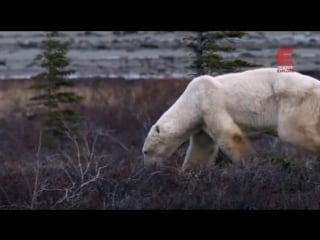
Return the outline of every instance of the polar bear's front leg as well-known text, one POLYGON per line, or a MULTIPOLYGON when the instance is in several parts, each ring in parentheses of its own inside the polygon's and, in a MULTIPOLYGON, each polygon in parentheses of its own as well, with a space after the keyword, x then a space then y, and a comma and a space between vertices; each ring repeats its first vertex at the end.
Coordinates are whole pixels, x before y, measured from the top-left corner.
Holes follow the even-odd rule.
POLYGON ((189 146, 182 167, 183 171, 184 170, 191 167, 196 166, 206 165, 213 164, 217 155, 218 151, 218 145, 213 141, 211 137, 207 135, 204 131, 201 130, 201 131, 191 136, 190 139, 189 146))
POLYGON ((241 130, 238 126, 233 120, 231 116, 226 112, 216 112, 212 114, 207 114, 204 118, 208 130, 216 140, 216 142, 223 152, 233 160, 233 161, 238 162, 243 160, 254 154, 254 150, 245 136, 241 130))

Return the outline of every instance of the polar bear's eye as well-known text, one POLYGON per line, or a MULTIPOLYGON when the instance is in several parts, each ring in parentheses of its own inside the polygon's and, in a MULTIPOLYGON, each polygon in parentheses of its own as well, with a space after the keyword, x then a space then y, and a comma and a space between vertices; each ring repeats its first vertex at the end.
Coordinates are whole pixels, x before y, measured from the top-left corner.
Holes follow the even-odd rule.
POLYGON ((156 132, 159 133, 160 133, 160 130, 158 125, 156 125, 156 132))
POLYGON ((149 155, 153 153, 153 151, 149 149, 150 150, 144 150, 143 153, 145 155, 149 155))

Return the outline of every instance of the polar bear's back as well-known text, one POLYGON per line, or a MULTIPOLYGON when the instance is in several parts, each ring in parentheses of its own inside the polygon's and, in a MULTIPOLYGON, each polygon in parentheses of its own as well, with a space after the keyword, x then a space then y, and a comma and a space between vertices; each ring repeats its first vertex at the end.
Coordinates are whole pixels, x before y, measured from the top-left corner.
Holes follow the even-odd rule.
POLYGON ((285 73, 277 72, 277 68, 263 68, 261 69, 251 70, 238 73, 231 73, 211 78, 211 81, 216 89, 217 85, 223 94, 219 98, 224 97, 224 105, 228 110, 234 119, 236 123, 242 126, 269 127, 275 126, 277 122, 278 106, 278 97, 284 93, 291 92, 295 94, 300 94, 300 92, 316 87, 320 87, 320 83, 317 79, 295 72, 289 72, 285 73))
POLYGON ((232 73, 222 75, 214 77, 203 76, 203 78, 210 78, 211 86, 209 87, 218 88, 225 91, 230 97, 235 96, 237 99, 237 96, 242 98, 245 94, 247 99, 250 99, 250 96, 258 101, 261 98, 265 98, 275 94, 280 95, 287 92, 301 92, 302 88, 304 90, 310 89, 316 87, 320 87, 320 81, 312 77, 296 72, 278 72, 276 68, 262 68, 260 69, 250 70, 242 72, 232 73))
POLYGON ((320 87, 320 82, 316 79, 312 77, 296 72, 278 72, 276 68, 261 68, 259 69, 249 70, 247 71, 235 73, 226 74, 215 77, 214 79, 222 84, 224 88, 229 90, 247 88, 247 90, 253 89, 257 90, 260 88, 264 88, 264 92, 267 85, 277 92, 292 90, 299 90, 302 88, 306 88, 318 86, 320 87))
POLYGON ((291 92, 299 93, 300 92, 307 91, 312 88, 319 87, 320 87, 320 81, 310 76, 305 75, 297 72, 291 72, 289 73, 275 73, 275 78, 274 76, 275 81, 273 85, 274 90, 276 93, 281 95, 282 93, 291 92))

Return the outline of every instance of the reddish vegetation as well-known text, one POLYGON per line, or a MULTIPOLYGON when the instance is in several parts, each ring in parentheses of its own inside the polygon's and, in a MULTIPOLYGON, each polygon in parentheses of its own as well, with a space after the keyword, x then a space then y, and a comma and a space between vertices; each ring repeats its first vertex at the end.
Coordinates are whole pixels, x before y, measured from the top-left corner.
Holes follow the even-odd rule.
MULTIPOLYGON (((82 104, 73 108, 86 118, 81 131, 83 137, 81 141, 72 139, 58 149, 46 149, 39 144, 40 129, 36 121, 25 120, 27 98, 33 94, 28 88, 31 81, 12 80, 0 82, 0 97, 2 102, 0 106, 1 121, 0 140, 0 209, 7 209, 168 209, 292 209, 319 208, 320 189, 318 184, 319 178, 317 171, 319 167, 315 162, 310 169, 301 163, 296 161, 289 162, 284 158, 261 158, 242 166, 233 165, 226 167, 217 166, 210 169, 200 169, 182 174, 179 169, 185 150, 185 145, 178 150, 164 168, 147 170, 142 167, 141 146, 150 127, 167 108, 173 103, 186 87, 188 80, 137 80, 133 81, 100 79, 80 80, 75 90, 85 98, 82 104)), ((309 158, 305 153, 301 158, 309 158)))

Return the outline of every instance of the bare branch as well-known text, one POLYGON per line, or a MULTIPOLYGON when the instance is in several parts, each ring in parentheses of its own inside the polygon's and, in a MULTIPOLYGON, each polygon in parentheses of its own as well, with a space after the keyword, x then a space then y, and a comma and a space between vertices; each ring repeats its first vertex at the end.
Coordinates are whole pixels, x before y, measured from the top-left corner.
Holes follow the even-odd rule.
POLYGON ((118 144, 127 152, 129 152, 128 146, 127 148, 121 141, 120 141, 116 138, 114 137, 109 133, 105 131, 101 130, 97 132, 99 133, 98 134, 102 136, 106 136, 108 137, 114 142, 118 144))
POLYGON ((41 130, 39 136, 39 141, 36 156, 37 161, 36 162, 35 179, 34 183, 32 196, 31 201, 30 208, 33 209, 36 203, 39 192, 38 194, 38 185, 40 169, 40 156, 42 141, 42 132, 41 130))

